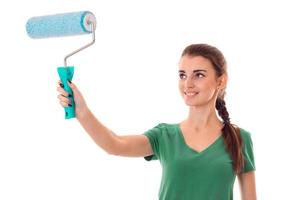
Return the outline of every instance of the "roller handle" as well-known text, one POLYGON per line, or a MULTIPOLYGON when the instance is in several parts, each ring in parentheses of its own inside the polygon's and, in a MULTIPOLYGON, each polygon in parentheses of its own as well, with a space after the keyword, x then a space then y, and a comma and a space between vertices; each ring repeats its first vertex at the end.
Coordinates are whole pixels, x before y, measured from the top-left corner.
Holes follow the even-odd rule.
POLYGON ((68 80, 72 81, 73 76, 74 72, 74 67, 72 66, 68 66, 64 67, 58 67, 57 69, 60 79, 64 86, 64 88, 68 94, 71 94, 71 97, 68 97, 70 101, 71 106, 65 107, 64 106, 65 114, 65 119, 69 119, 74 118, 76 117, 75 110, 75 104, 73 96, 73 92, 71 88, 70 88, 68 84, 68 80))

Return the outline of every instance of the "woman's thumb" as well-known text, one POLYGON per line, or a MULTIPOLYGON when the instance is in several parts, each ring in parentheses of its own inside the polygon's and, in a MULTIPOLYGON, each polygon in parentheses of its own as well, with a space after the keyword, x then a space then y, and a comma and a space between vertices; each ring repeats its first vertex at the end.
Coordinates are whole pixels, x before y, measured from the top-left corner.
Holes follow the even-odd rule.
POLYGON ((74 84, 75 83, 72 83, 69 79, 68 81, 68 85, 69 85, 71 89, 75 89, 76 88, 74 84))
POLYGON ((75 84, 68 80, 68 84, 72 90, 74 92, 72 93, 78 94, 79 92, 77 86, 75 84))

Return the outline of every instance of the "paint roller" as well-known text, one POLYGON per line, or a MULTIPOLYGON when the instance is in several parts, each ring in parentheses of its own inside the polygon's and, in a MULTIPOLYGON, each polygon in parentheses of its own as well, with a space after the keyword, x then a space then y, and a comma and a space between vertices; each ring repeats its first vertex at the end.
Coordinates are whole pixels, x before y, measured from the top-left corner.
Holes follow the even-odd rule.
POLYGON ((65 13, 50 15, 43 16, 33 17, 28 20, 26 24, 26 29, 27 33, 31 38, 36 39, 55 37, 71 36, 76 35, 88 34, 92 33, 92 42, 89 43, 72 52, 65 56, 64 61, 64 66, 57 67, 57 71, 59 75, 60 79, 64 86, 64 89, 72 96, 69 97, 71 106, 65 108, 65 119, 68 119, 76 117, 75 110, 75 105, 72 91, 67 82, 68 80, 72 80, 74 72, 74 66, 67 66, 67 59, 71 56, 88 47, 95 43, 95 39, 96 19, 92 12, 88 11, 81 11, 79 12, 75 12, 65 13))

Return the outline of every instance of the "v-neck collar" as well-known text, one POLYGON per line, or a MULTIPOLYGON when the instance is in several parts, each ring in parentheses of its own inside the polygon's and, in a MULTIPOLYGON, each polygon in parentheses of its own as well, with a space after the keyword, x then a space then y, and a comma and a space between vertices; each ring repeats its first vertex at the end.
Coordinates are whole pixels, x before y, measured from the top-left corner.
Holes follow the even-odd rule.
POLYGON ((219 137, 218 135, 218 139, 217 137, 214 142, 213 142, 207 147, 201 151, 200 152, 196 150, 189 146, 186 142, 182 131, 180 125, 180 123, 177 123, 176 125, 176 129, 179 134, 183 144, 184 144, 185 148, 186 146, 187 148, 195 153, 199 154, 199 155, 204 153, 208 151, 208 150, 212 148, 218 143, 219 143, 219 140, 220 142, 222 138, 222 134, 221 133, 219 137))

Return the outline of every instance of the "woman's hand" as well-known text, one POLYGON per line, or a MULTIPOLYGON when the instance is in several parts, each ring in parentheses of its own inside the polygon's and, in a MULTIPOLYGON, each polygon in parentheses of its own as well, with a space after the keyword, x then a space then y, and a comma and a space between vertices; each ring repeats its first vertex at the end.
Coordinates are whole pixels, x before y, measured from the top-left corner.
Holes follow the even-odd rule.
MULTIPOLYGON (((74 83, 70 83, 70 81, 68 84, 72 90, 73 91, 75 106, 76 119, 82 118, 86 115, 89 110, 85 101, 82 94, 81 93, 74 83)), ((57 91, 61 94, 58 95, 58 98, 62 107, 66 107, 70 105, 70 100, 68 99, 69 95, 64 89, 64 86, 60 80, 58 83, 57 91)))

